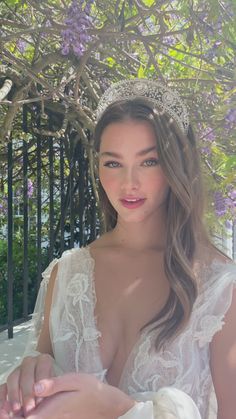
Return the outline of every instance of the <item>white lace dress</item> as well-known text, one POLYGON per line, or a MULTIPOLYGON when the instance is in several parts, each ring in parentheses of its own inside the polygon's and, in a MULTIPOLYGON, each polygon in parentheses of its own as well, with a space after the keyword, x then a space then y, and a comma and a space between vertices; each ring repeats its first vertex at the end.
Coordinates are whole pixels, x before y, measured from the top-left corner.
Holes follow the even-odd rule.
MULTIPOLYGON (((209 363, 209 345, 215 333, 221 329, 224 323, 223 319, 231 303, 233 289, 236 285, 236 265, 232 263, 223 263, 215 261, 200 280, 200 291, 194 306, 190 321, 184 331, 162 352, 157 353, 154 349, 155 332, 143 331, 128 358, 124 367, 118 387, 123 391, 139 400, 153 400, 152 405, 150 402, 142 403, 128 414, 121 417, 125 419, 154 418, 160 417, 152 410, 155 401, 152 395, 164 387, 172 387, 188 394, 195 402, 203 419, 213 418, 209 413, 210 396, 212 391, 212 381, 209 363), (150 413, 138 414, 138 408, 150 413)), ((43 319, 44 300, 48 283, 53 266, 58 262, 58 273, 54 287, 50 321, 50 331, 53 350, 57 365, 65 372, 83 372, 95 374, 102 380, 106 381, 106 371, 103 367, 100 354, 99 341, 101 334, 98 329, 94 315, 96 300, 94 277, 94 261, 90 253, 89 247, 79 249, 77 248, 64 252, 61 258, 52 262, 43 274, 43 279, 37 300, 33 317, 34 329, 34 338, 31 334, 29 351, 36 348, 38 338, 43 319)), ((200 417, 196 415, 187 419, 200 417)), ((173 418, 177 416, 166 416, 173 418)))

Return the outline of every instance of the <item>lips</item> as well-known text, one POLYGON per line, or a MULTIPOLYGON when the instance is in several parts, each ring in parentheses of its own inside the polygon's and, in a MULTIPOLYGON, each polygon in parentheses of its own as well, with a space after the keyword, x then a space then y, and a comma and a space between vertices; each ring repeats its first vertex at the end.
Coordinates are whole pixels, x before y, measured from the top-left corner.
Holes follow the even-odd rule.
POLYGON ((124 198, 120 200, 123 206, 125 206, 127 208, 136 208, 142 205, 144 205, 143 204, 145 200, 144 198, 124 198))

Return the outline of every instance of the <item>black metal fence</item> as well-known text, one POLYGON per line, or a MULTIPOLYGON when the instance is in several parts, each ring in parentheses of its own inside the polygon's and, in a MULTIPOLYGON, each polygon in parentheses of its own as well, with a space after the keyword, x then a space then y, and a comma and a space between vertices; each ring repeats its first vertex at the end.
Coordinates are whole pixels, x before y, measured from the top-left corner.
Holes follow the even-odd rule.
POLYGON ((2 182, 1 200, 5 199, 6 207, 4 212, 2 207, 0 230, 1 243, 7 247, 7 262, 4 270, 0 265, 0 282, 6 286, 1 288, 4 314, 7 312, 7 317, 0 318, 0 331, 8 329, 8 338, 13 337, 13 326, 29 318, 40 285, 42 269, 55 257, 59 257, 64 250, 76 246, 83 246, 92 241, 97 235, 99 231, 99 223, 97 207, 92 185, 89 165, 88 152, 75 132, 69 132, 59 139, 37 135, 33 136, 29 134, 27 139, 19 140, 14 139, 1 149, 1 162, 7 156, 1 172, 2 182), (17 251, 22 251, 22 266, 17 269, 16 262, 17 252, 14 246, 17 239, 23 248, 17 251), (21 272, 21 280, 18 280, 18 296, 16 290, 16 269, 21 272), (18 315, 14 314, 14 305, 20 300, 21 307, 18 311, 18 315), (33 266, 33 279, 28 269, 33 266), (32 247, 34 256, 33 261, 30 254, 32 247))
MULTIPOLYGON (((23 109, 23 122, 22 139, 15 138, 5 146, 0 148, 0 220, 0 331, 8 329, 8 338, 13 337, 13 326, 29 319, 41 281, 41 272, 54 257, 59 257, 63 251, 77 245, 81 247, 93 241, 100 231, 100 223, 91 175, 88 154, 88 148, 84 146, 77 133, 69 128, 61 138, 29 133, 27 127, 27 112, 23 109)), ((231 244, 227 244, 228 239, 220 237, 218 243, 220 247, 231 246, 231 256, 236 260, 236 223, 233 224, 231 244)))

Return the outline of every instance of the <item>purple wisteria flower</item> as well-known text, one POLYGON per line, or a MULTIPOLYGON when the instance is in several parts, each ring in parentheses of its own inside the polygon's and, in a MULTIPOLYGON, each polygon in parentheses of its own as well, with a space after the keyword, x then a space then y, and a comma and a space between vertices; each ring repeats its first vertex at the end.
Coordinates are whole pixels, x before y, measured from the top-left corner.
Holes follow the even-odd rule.
POLYGON ((232 186, 228 194, 228 195, 230 202, 230 210, 233 217, 234 218, 236 218, 236 189, 232 186))
POLYGON ((218 217, 220 217, 226 214, 227 210, 226 200, 221 191, 216 191, 214 194, 214 202, 215 212, 218 217))
POLYGON ((167 46, 174 46, 176 43, 176 38, 172 35, 167 35, 169 36, 165 36, 164 39, 165 44, 167 44, 167 46))
POLYGON ((225 116, 225 125, 227 129, 233 129, 236 125, 236 108, 233 108, 228 110, 225 116))
MULTIPOLYGON (((41 35, 43 38, 47 38, 50 37, 50 33, 46 32, 42 32, 41 35)), ((50 21, 48 19, 45 24, 46 29, 47 28, 51 28, 52 25, 50 21)))
POLYGON ((226 196, 223 195, 221 191, 216 191, 214 195, 214 202, 215 212, 218 217, 224 216, 227 212, 230 213, 233 218, 235 218, 236 216, 236 190, 231 187, 226 196))
POLYGON ((215 141, 215 134, 214 130, 210 127, 204 127, 199 124, 198 124, 200 131, 201 140, 203 140, 211 143, 215 141))
POLYGON ((230 191, 229 194, 230 198, 235 201, 235 206, 236 204, 236 189, 234 189, 230 191))
POLYGON ((27 44, 28 43, 24 40, 20 38, 17 42, 16 45, 19 51, 23 54, 25 51, 27 44))
POLYGON ((66 24, 67 28, 61 32, 62 38, 62 51, 61 49, 63 55, 68 55, 70 51, 73 51, 76 56, 80 57, 85 53, 87 43, 91 40, 91 36, 88 34, 88 30, 92 25, 92 20, 90 16, 91 7, 93 0, 88 0, 84 6, 84 0, 73 0, 68 10, 67 18, 66 18, 64 23, 66 24))
POLYGON ((203 95, 205 100, 207 104, 214 105, 218 102, 219 99, 218 98, 215 92, 213 91, 209 91, 211 92, 205 92, 201 95, 203 95))
POLYGON ((222 44, 222 42, 220 41, 216 41, 216 43, 215 41, 209 50, 203 55, 207 58, 210 59, 212 59, 218 55, 218 49, 222 44))
POLYGON ((6 196, 5 195, 2 199, 2 201, 0 203, 0 214, 4 215, 3 216, 7 215, 8 205, 8 200, 6 196))
POLYGON ((33 182, 29 179, 28 182, 28 187, 27 194, 29 198, 32 197, 34 190, 33 182))
POLYGON ((206 156, 210 156, 212 153, 211 149, 208 147, 202 147, 200 151, 201 151, 202 154, 206 156))

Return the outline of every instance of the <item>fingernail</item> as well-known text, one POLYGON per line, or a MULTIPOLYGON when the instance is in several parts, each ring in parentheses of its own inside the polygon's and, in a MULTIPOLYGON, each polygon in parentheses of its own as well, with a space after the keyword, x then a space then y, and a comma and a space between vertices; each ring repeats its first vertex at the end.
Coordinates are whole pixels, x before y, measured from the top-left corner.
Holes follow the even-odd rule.
POLYGON ((35 392, 38 394, 41 394, 44 390, 44 385, 42 383, 38 383, 34 385, 35 392))

